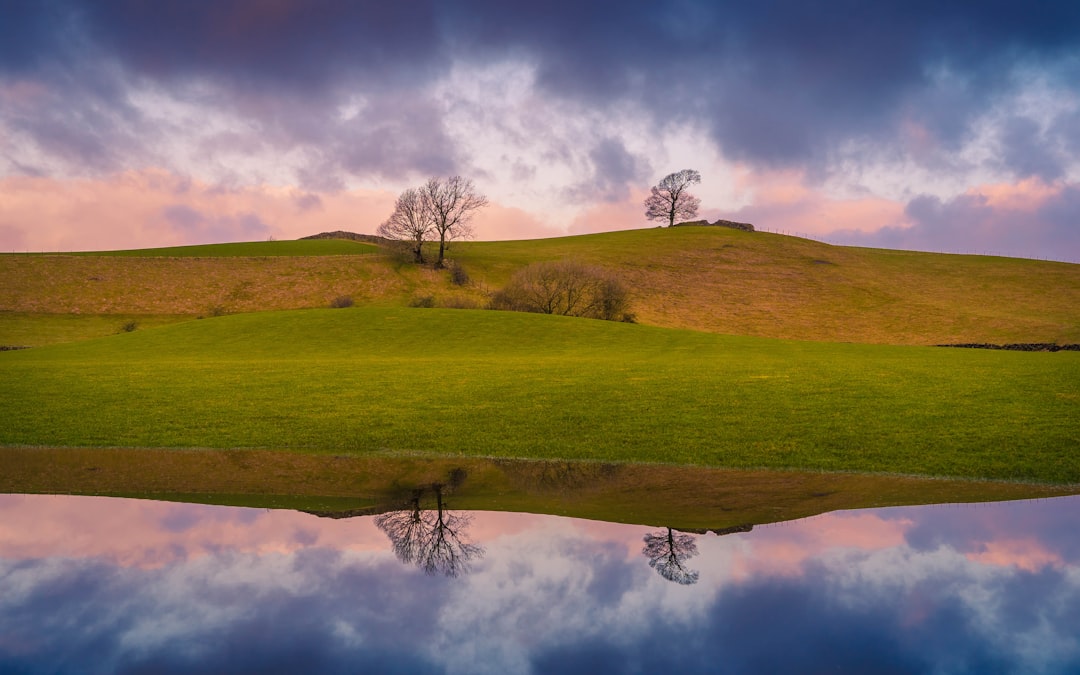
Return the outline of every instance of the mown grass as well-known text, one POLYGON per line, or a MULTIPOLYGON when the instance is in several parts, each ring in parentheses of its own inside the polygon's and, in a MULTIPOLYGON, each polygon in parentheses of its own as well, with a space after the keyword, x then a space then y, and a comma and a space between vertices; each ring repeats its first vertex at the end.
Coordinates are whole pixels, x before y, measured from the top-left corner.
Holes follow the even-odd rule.
POLYGON ((876 472, 1067 483, 1080 482, 1080 353, 1021 353, 769 340, 557 317, 465 310, 346 309, 236 315, 189 322, 73 344, 0 354, 1 445, 261 448, 354 454, 419 452, 445 455, 656 462, 731 467, 876 472))
POLYGON ((136 314, 105 314, 83 315, 61 314, 37 314, 0 312, 0 346, 40 346, 70 342, 112 335, 123 331, 125 324, 134 322, 139 330, 190 320, 190 316, 136 314))
POLYGON ((377 245, 353 240, 331 239, 319 239, 317 240, 295 240, 227 243, 108 251, 80 252, 71 255, 94 256, 149 257, 237 257, 353 255, 375 253, 381 250, 377 245))

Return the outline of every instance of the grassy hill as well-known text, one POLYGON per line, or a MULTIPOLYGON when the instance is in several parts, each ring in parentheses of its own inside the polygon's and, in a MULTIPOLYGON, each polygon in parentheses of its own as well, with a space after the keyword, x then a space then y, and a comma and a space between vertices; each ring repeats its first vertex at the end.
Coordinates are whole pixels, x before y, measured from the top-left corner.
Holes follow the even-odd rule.
POLYGON ((1069 483, 1080 481, 1080 353, 1024 353, 774 340, 549 316, 483 311, 392 308, 356 308, 243 314, 189 322, 93 340, 0 354, 1 445, 272 448, 308 453, 435 453, 441 455, 644 461, 721 466, 881 472, 1069 483))
POLYGON ((644 324, 736 335, 846 342, 919 345, 968 342, 1080 342, 1080 265, 983 256, 965 256, 841 247, 788 236, 714 228, 687 227, 628 231, 531 241, 455 243, 450 254, 471 279, 464 287, 451 284, 448 273, 414 266, 389 253, 371 255, 369 243, 328 240, 220 245, 116 253, 60 256, 0 255, 0 344, 38 345, 115 332, 121 323, 135 319, 145 326, 222 313, 325 307, 337 296, 349 295, 357 304, 380 307, 404 306, 417 297, 432 296, 437 303, 482 303, 490 291, 503 285, 515 269, 538 260, 570 258, 615 269, 634 290, 634 311, 644 324), (88 316, 81 333, 70 315, 88 316), (315 246, 329 246, 336 254, 317 253, 315 246))
POLYGON ((308 240, 299 240, 227 243, 154 248, 73 253, 73 255, 92 256, 151 257, 242 257, 355 255, 379 252, 379 247, 374 244, 342 239, 330 239, 308 240))

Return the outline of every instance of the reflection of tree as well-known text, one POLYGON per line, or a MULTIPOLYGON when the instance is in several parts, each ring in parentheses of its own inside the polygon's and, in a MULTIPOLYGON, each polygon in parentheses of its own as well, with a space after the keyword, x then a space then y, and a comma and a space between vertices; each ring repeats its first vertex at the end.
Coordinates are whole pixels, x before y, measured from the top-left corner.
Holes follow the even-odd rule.
POLYGON ((470 561, 483 555, 483 548, 467 541, 465 530, 471 521, 471 516, 447 510, 443 500, 443 486, 438 484, 431 487, 435 500, 435 508, 426 510, 420 508, 424 490, 418 491, 412 500, 410 509, 385 513, 376 517, 374 522, 390 539, 395 554, 402 562, 416 565, 430 575, 440 573, 453 578, 467 572, 470 561))
POLYGON ((641 552, 649 559, 649 565, 665 579, 684 585, 690 585, 696 583, 699 577, 699 571, 689 569, 684 566, 686 560, 698 554, 695 538, 691 535, 673 530, 669 527, 663 532, 646 534, 644 538, 645 546, 641 552))

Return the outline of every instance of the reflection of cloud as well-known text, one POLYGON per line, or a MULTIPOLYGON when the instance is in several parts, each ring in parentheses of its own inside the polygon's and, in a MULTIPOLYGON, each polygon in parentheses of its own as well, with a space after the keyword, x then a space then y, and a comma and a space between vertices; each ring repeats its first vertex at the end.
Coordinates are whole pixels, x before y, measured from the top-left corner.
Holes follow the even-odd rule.
POLYGON ((158 568, 225 550, 240 553, 266 554, 275 553, 287 554, 310 547, 329 546, 352 550, 382 549, 384 538, 369 520, 350 520, 335 528, 320 527, 317 517, 290 511, 269 512, 259 509, 226 509, 201 505, 146 501, 131 502, 126 508, 118 508, 116 499, 88 497, 0 495, 0 558, 15 560, 60 556, 73 559, 101 558, 115 565, 158 568))
POLYGON ((1026 567, 979 555, 1032 554, 1054 548, 1047 538, 1073 538, 1074 499, 1027 505, 899 509, 833 514, 733 535, 698 537, 700 582, 690 588, 668 583, 652 572, 640 554, 642 527, 509 514, 473 514, 487 554, 470 577, 431 577, 394 561, 383 537, 367 518, 335 522, 295 513, 94 499, 4 496, 0 506, 0 670, 59 670, 87 662, 103 671, 256 670, 301 664, 322 671, 349 670, 361 659, 387 672, 472 672, 585 671, 600 658, 606 670, 714 672, 719 662, 731 672, 794 672, 824 663, 848 672, 977 671, 1069 672, 1080 665, 1080 645, 1073 629, 1080 618, 1080 575, 1074 562, 1026 567), (172 542, 187 553, 166 558, 134 551, 142 539, 150 550, 164 550, 172 542), (943 532, 965 526, 977 536, 950 544, 943 532), (937 531, 924 547, 909 544, 912 533, 937 531), (155 566, 113 566, 120 559, 156 560, 155 566), (259 532, 274 542, 268 547, 251 543, 259 532), (732 574, 731 560, 742 557, 743 574, 732 574), (779 566, 771 559, 779 551, 790 558, 779 566), (128 552, 108 554, 109 541, 128 552), (298 536, 311 544, 287 544, 298 536), (41 527, 26 527, 36 515, 41 527), (374 537, 378 551, 365 546, 374 537))
POLYGON ((1040 542, 1028 539, 987 542, 981 552, 967 554, 968 558, 982 564, 1008 566, 1014 566, 1029 572, 1036 572, 1047 566, 1061 567, 1063 562, 1059 555, 1047 550, 1040 542))
POLYGON ((828 551, 840 548, 875 551, 903 545, 905 532, 914 524, 908 519, 886 519, 876 513, 836 512, 790 523, 755 529, 753 538, 743 538, 733 561, 732 573, 737 578, 747 578, 763 574, 780 575, 801 575, 806 563, 828 551))

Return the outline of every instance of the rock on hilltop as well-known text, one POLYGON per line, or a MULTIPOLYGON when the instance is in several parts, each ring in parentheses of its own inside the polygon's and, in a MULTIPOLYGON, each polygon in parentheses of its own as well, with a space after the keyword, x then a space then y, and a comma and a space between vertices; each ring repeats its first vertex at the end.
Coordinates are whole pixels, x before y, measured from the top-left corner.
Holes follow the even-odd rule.
POLYGON ((675 223, 672 227, 689 226, 711 226, 726 227, 751 232, 755 231, 753 224, 720 219, 711 223, 706 220, 690 221, 675 223))

